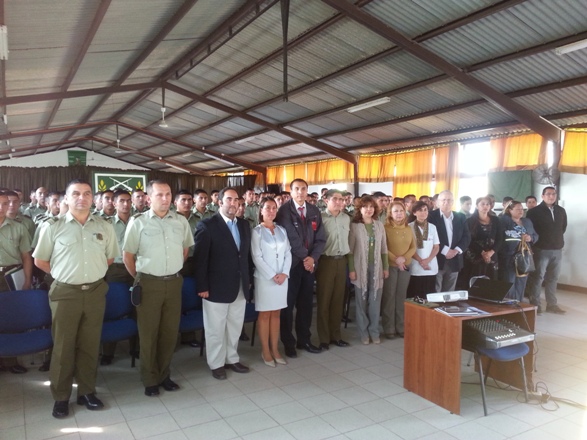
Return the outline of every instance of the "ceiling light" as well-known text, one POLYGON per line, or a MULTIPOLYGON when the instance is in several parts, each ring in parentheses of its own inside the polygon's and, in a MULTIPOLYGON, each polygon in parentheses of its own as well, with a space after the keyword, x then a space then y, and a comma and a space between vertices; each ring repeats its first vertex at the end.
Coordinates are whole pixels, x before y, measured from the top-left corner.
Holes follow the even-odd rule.
POLYGON ((7 60, 9 51, 8 52, 7 31, 7 27, 6 25, 2 25, 1 27, 0 25, 0 60, 7 60))
POLYGON ((348 108, 346 112, 352 113, 365 109, 383 104, 390 102, 391 98, 389 97, 384 97, 378 99, 348 108))
POLYGON ((116 154, 122 154, 123 152, 124 151, 120 149, 120 143, 119 132, 119 128, 117 124, 116 127, 116 140, 117 148, 115 151, 116 154))
POLYGON ((587 48, 587 39, 585 39, 576 42, 559 47, 555 49, 555 53, 558 55, 562 55, 579 50, 587 48))
POLYGON ((8 123, 8 117, 6 113, 4 114, 3 115, 3 121, 6 126, 8 123))
POLYGON ((165 107, 161 107, 161 111, 162 115, 161 122, 159 123, 159 127, 166 128, 168 128, 169 127, 165 120, 165 113, 166 109, 165 107))
POLYGON ((236 144, 242 144, 253 140, 257 137, 253 136, 251 136, 246 138, 238 140, 235 141, 236 144))
POLYGON ((174 165, 170 163, 164 162, 166 165, 175 169, 183 172, 190 173, 190 171, 189 171, 184 168, 174 165))
POLYGON ((202 153, 206 156, 210 158, 227 164, 231 166, 235 166, 235 164, 224 159, 211 155, 207 153, 202 153))
POLYGON ((186 153, 180 156, 183 158, 186 158, 192 156, 192 152, 188 152, 190 153, 186 153))

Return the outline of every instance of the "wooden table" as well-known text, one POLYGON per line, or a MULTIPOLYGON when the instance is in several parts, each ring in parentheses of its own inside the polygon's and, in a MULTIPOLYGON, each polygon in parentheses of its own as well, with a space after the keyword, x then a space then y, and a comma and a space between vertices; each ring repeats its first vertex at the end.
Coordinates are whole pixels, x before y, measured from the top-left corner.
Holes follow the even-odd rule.
MULTIPOLYGON (((499 305, 469 300, 468 304, 490 313, 490 315, 459 317, 452 317, 407 300, 405 306, 404 378, 404 388, 456 414, 460 414, 462 333, 463 321, 494 316, 499 316, 507 319, 530 331, 534 331, 536 312, 536 307, 522 302, 518 306, 508 305, 499 305), (524 319, 525 314, 528 325, 524 319)), ((522 380, 518 362, 492 362, 490 376, 504 383, 522 389, 522 380)), ((532 383, 533 357, 533 342, 529 342, 530 352, 524 359, 528 383, 532 383)))

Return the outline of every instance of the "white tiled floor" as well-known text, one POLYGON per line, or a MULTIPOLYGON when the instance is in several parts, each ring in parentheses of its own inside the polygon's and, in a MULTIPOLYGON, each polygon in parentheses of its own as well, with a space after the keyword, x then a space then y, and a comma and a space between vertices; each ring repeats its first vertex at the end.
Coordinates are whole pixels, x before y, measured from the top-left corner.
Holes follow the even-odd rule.
MULTIPOLYGON (((123 355, 124 345, 112 366, 99 368, 98 393, 107 405, 104 411, 91 412, 72 403, 70 417, 58 421, 51 416, 52 400, 46 382, 48 374, 37 371, 40 356, 34 356, 36 362, 25 375, 0 374, 0 439, 143 439, 304 439, 435 439, 516 439, 520 440, 563 439, 587 439, 587 294, 559 292, 559 303, 569 311, 566 316, 546 314, 537 318, 537 356, 535 382, 544 384, 553 397, 568 400, 557 404, 551 401, 542 406, 523 403, 519 392, 488 387, 489 416, 484 418, 477 376, 471 367, 466 367, 467 353, 463 357, 462 415, 457 416, 403 389, 403 339, 383 340, 381 345, 361 346, 351 323, 343 336, 353 344, 348 348, 334 347, 322 354, 301 353, 286 366, 270 368, 262 364, 259 347, 241 343, 241 358, 253 369, 249 374, 241 375, 228 372, 229 380, 221 382, 213 379, 197 350, 183 346, 175 353, 172 378, 183 387, 179 392, 163 392, 159 398, 145 398, 137 369, 130 368, 130 360, 123 355)), ((33 358, 27 357, 22 360, 29 365, 33 358)))

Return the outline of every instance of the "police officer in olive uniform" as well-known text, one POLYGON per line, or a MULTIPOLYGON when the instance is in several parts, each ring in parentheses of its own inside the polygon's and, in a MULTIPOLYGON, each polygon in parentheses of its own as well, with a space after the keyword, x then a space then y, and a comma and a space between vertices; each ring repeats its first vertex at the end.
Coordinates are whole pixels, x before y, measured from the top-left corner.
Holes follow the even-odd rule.
POLYGON ((22 223, 28 231, 31 238, 32 239, 35 233, 36 226, 34 222, 28 217, 23 215, 19 208, 21 200, 17 192, 13 191, 7 191, 4 193, 8 196, 9 204, 8 210, 5 216, 19 223, 22 223))
POLYGON ((174 391, 180 388, 170 377, 170 363, 176 344, 181 312, 181 294, 183 279, 179 273, 188 254, 189 248, 195 244, 189 224, 184 216, 170 211, 172 196, 170 187, 166 182, 155 180, 147 184, 147 194, 151 204, 150 210, 132 217, 127 227, 123 249, 123 259, 129 273, 134 277, 138 277, 142 288, 142 299, 137 311, 141 361, 141 378, 145 388, 145 396, 158 396, 160 385, 167 391, 174 391))
POLYGON ((36 205, 31 205, 24 210, 24 215, 34 220, 37 215, 45 213, 47 211, 46 200, 48 193, 47 189, 43 187, 39 187, 35 193, 36 201, 36 205))
POLYGON ((77 383, 77 403, 91 410, 103 409, 103 403, 95 396, 99 347, 108 285, 103 279, 109 266, 120 252, 112 225, 99 217, 91 215, 92 191, 89 183, 76 179, 67 184, 66 197, 70 212, 57 220, 48 220, 49 224, 42 229, 38 245, 33 254, 35 265, 53 276, 54 280, 49 293, 52 316, 52 332, 54 344, 50 371, 51 391, 55 402, 52 415, 58 419, 69 415, 69 404, 74 376, 77 383))
POLYGON ((251 229, 255 227, 259 224, 259 206, 255 199, 255 194, 254 189, 250 188, 244 193, 245 205, 244 219, 248 221, 251 227, 251 229))
MULTIPOLYGON (((24 225, 6 216, 9 209, 9 199, 6 193, 0 191, 0 292, 2 292, 10 290, 5 278, 6 273, 13 269, 22 267, 25 275, 25 281, 21 289, 25 290, 31 288, 32 273, 31 242, 30 236, 24 225)), ((27 369, 17 363, 17 358, 12 357, 1 359, 1 365, 10 371, 15 374, 25 373, 27 369)))

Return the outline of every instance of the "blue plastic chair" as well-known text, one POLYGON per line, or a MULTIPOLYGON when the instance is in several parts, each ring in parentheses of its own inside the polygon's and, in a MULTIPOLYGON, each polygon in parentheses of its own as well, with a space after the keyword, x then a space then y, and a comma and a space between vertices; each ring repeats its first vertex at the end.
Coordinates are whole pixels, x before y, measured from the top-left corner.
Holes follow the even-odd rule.
POLYGON ((13 357, 37 353, 50 349, 53 345, 51 330, 52 319, 48 296, 48 292, 43 290, 23 290, 23 291, 0 292, 0 357, 13 357))
POLYGON ((200 343, 200 356, 203 355, 205 340, 203 315, 202 304, 202 299, 196 294, 196 283, 194 277, 184 277, 182 288, 182 312, 179 329, 180 333, 193 332, 200 330, 202 331, 202 335, 200 343))
MULTIPOLYGON (((125 283, 117 282, 108 283, 109 288, 106 297, 106 305, 104 319, 101 336, 101 343, 107 343, 116 342, 129 339, 138 335, 138 327, 135 319, 131 318, 133 307, 130 298, 129 286, 125 283)), ((135 368, 135 357, 134 352, 131 352, 131 366, 135 368)))
POLYGON ((485 386, 489 373, 492 361, 507 362, 518 360, 521 366, 523 383, 524 385, 523 389, 526 403, 528 402, 527 385, 526 375, 524 361, 524 356, 528 354, 529 350, 529 346, 523 343, 513 345, 494 349, 489 349, 477 346, 472 349, 477 355, 476 356, 481 386, 482 396, 484 411, 484 415, 487 416, 486 393, 485 386), (489 360, 486 373, 483 373, 483 365, 481 356, 486 356, 489 360))

